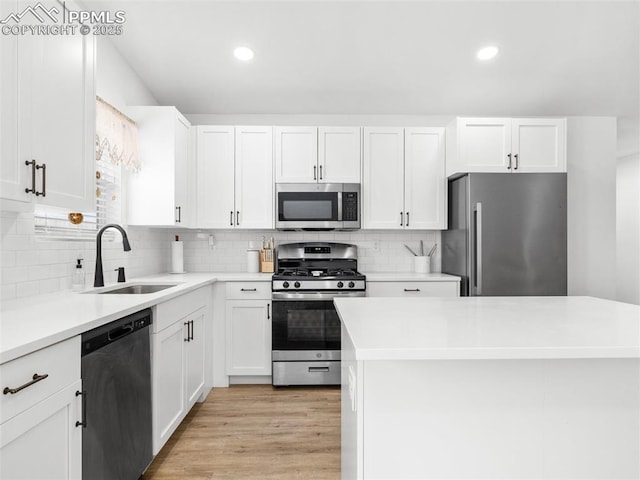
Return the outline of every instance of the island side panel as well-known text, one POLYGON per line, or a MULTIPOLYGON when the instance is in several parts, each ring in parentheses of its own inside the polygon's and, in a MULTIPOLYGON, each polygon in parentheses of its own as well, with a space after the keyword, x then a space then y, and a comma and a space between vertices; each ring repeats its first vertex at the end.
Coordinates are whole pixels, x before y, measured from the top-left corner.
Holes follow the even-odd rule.
POLYGON ((364 422, 363 429, 364 478, 387 479, 503 478, 516 479, 623 479, 639 477, 640 451, 640 359, 482 360, 364 361, 364 422))
POLYGON ((363 480, 363 397, 362 393, 363 389, 362 361, 357 361, 355 357, 355 348, 343 322, 341 332, 341 464, 342 480, 363 480))

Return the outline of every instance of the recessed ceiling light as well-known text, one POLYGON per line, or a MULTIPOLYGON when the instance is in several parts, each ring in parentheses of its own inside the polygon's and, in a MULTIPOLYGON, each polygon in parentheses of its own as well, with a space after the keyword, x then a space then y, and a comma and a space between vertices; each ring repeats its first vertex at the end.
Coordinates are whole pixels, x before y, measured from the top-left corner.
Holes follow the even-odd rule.
POLYGON ((480 60, 488 60, 493 58, 497 55, 499 51, 498 47, 494 46, 488 46, 481 48, 477 53, 477 58, 480 60))
POLYGON ((251 60, 254 56, 254 51, 247 47, 238 47, 233 51, 234 55, 237 59, 241 61, 246 61, 244 62, 251 60))

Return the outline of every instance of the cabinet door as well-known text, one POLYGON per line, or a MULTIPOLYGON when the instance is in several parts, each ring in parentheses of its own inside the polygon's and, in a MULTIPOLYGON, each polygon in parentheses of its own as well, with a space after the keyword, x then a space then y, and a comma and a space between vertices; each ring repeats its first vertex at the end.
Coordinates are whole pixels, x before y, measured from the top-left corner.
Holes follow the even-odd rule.
POLYGON ((317 153, 317 127, 275 127, 275 174, 276 182, 293 183, 314 183, 318 180, 317 153))
POLYGON ((174 168, 175 174, 175 208, 176 212, 175 223, 178 226, 188 227, 193 226, 193 221, 195 217, 195 206, 189 202, 189 191, 194 188, 193 179, 189 175, 191 171, 189 163, 190 155, 189 149, 190 137, 190 124, 183 116, 176 112, 175 123, 175 164, 174 168))
MULTIPOLYGON (((30 166, 25 165, 25 160, 31 160, 18 153, 18 143, 18 35, 0 35, 0 106, 0 168, 0 197, 23 202, 31 202, 33 195, 25 193, 25 188, 31 188, 31 173, 30 166)), ((0 4, 0 18, 5 19, 12 13, 20 11, 17 0, 3 0, 0 4)))
POLYGON ((403 128, 364 128, 363 192, 363 217, 362 228, 371 229, 397 229, 404 227, 404 206, 403 202, 404 174, 404 133, 403 128))
POLYGON ((512 137, 513 171, 518 172, 566 172, 566 119, 512 119, 512 137))
POLYGON ((226 305, 226 375, 271 375, 271 330, 270 305, 268 301, 250 300, 227 300, 226 305))
POLYGON ((511 119, 505 118, 458 118, 458 164, 457 171, 468 172, 511 172, 512 161, 511 154, 511 119))
POLYGON ((361 169, 361 129, 357 127, 319 127, 318 132, 318 182, 323 183, 360 183, 361 169))
POLYGON ((197 219, 196 224, 198 228, 233 228, 235 221, 234 188, 234 173, 235 155, 234 126, 198 126, 196 136, 196 151, 197 162, 196 166, 197 186, 197 219))
MULTIPOLYGON (((18 64, 18 123, 21 161, 34 159, 38 164, 46 164, 46 183, 44 170, 39 170, 37 176, 37 189, 41 191, 45 187, 46 195, 37 198, 41 203, 80 211, 90 211, 95 209, 95 97, 94 71, 95 43, 93 35, 23 35, 17 40, 20 53, 18 64)), ((55 8, 61 10, 61 4, 53 0, 42 0, 42 5, 47 9, 55 8)), ((67 8, 78 9, 72 2, 67 2, 67 8)))
POLYGON ((76 391, 82 391, 82 382, 78 379, 75 383, 46 398, 29 409, 0 425, 0 479, 80 479, 82 474, 82 427, 75 424, 82 419, 81 396, 76 396, 76 391))
POLYGON ((185 402, 185 388, 183 359, 184 355, 184 347, 187 337, 187 330, 182 321, 178 321, 160 332, 152 335, 153 339, 152 365, 153 373, 153 454, 157 454, 178 426, 186 413, 185 402))
POLYGON ((185 365, 186 393, 187 411, 191 408, 201 394, 204 387, 204 375, 205 367, 204 363, 205 353, 204 349, 205 319, 206 308, 202 308, 189 316, 185 327, 187 330, 188 340, 185 347, 185 365))
POLYGON ((236 127, 235 193, 235 226, 242 229, 261 228, 271 229, 274 225, 273 140, 273 132, 272 127, 236 127))
POLYGON ((445 170, 444 145, 445 134, 443 128, 406 128, 405 133, 405 222, 405 227, 411 229, 446 229, 445 206, 445 187, 446 183, 445 170))

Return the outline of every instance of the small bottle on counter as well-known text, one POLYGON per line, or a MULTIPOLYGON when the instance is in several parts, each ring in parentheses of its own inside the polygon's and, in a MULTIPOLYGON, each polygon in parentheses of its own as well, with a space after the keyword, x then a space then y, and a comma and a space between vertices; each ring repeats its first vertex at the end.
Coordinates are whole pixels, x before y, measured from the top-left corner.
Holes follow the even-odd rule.
POLYGON ((84 289, 85 285, 85 273, 82 264, 82 258, 78 258, 72 280, 72 291, 80 291, 84 289))

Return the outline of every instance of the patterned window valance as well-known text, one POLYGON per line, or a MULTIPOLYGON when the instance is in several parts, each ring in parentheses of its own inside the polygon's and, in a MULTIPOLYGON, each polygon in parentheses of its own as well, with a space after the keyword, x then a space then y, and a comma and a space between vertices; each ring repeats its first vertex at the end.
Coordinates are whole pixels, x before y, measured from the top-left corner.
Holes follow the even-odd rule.
POLYGON ((138 132, 136 123, 113 106, 99 97, 96 97, 96 159, 100 160, 103 154, 107 154, 112 164, 124 166, 129 171, 139 171, 141 166, 138 154, 138 132))

